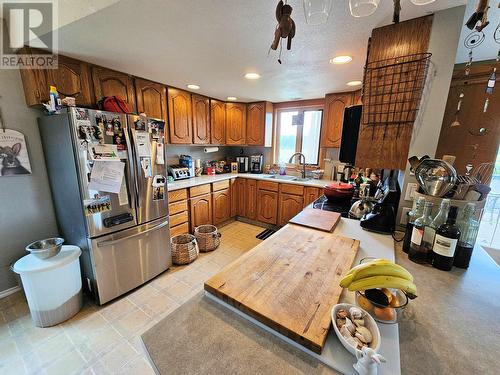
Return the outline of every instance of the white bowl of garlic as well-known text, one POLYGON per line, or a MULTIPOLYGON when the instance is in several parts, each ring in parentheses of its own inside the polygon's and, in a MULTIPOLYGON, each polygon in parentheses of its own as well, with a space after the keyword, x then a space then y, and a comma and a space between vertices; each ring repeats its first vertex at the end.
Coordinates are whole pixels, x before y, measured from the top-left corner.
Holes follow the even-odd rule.
POLYGON ((345 303, 334 305, 331 312, 332 323, 337 336, 343 345, 351 354, 356 355, 356 351, 361 351, 362 346, 367 346, 378 352, 381 340, 379 328, 373 317, 364 310, 357 306, 345 303))

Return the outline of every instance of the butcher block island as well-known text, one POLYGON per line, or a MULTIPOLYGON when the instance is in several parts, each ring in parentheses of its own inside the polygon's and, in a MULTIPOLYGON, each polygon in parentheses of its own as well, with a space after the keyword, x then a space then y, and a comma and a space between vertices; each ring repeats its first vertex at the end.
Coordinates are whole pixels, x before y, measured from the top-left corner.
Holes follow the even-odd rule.
POLYGON ((338 282, 351 267, 359 248, 359 241, 331 233, 313 230, 296 225, 289 224, 263 242, 226 267, 219 273, 204 283, 205 290, 223 301, 310 350, 319 354, 324 347, 328 332, 331 326, 331 309, 339 300, 342 290, 338 282))

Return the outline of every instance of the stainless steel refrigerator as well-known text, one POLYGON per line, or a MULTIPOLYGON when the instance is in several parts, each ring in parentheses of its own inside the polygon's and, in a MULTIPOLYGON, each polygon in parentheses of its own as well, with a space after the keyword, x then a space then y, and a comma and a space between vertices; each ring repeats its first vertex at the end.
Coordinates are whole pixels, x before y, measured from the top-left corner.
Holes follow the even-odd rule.
POLYGON ((167 269, 171 264, 170 238, 168 214, 168 197, 166 185, 167 173, 164 144, 164 121, 142 117, 80 108, 67 108, 63 114, 39 117, 39 126, 57 219, 60 233, 68 243, 79 246, 82 250, 81 260, 84 283, 99 304, 105 303, 151 279, 167 269))

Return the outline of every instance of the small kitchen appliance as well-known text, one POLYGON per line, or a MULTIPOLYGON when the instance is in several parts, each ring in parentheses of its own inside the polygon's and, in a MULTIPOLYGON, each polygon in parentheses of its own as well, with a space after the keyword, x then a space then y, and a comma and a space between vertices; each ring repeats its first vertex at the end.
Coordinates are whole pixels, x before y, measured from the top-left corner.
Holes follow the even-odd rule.
POLYGON ((238 172, 241 173, 247 173, 249 170, 249 160, 248 156, 241 156, 236 158, 238 165, 238 172))
POLYGON ((250 159, 251 173, 258 174, 263 173, 263 156, 262 154, 260 155, 254 155, 250 156, 250 159))
POLYGON ((180 155, 179 158, 179 165, 188 168, 189 172, 189 177, 186 178, 194 177, 195 175, 195 170, 193 160, 191 156, 189 155, 180 155))
POLYGON ((179 164, 175 165, 168 166, 168 174, 173 177, 174 181, 175 180, 187 179, 195 176, 192 174, 192 170, 185 166, 179 164))
POLYGON ((375 203, 371 212, 364 215, 360 221, 360 226, 366 230, 384 234, 392 234, 395 229, 396 214, 398 207, 400 196, 400 190, 395 173, 391 172, 390 176, 388 176, 375 194, 375 197, 379 197, 377 203, 375 203))

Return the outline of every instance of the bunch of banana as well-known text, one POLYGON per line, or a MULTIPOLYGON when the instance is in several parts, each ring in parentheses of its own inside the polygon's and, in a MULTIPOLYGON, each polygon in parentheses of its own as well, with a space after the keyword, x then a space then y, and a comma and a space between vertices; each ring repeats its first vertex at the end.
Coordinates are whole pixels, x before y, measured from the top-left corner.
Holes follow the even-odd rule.
POLYGON ((386 259, 375 259, 369 262, 366 262, 352 268, 340 282, 340 286, 347 288, 351 291, 360 291, 378 288, 394 288, 403 290, 407 294, 409 298, 415 298, 418 290, 413 282, 413 277, 405 268, 386 259))

